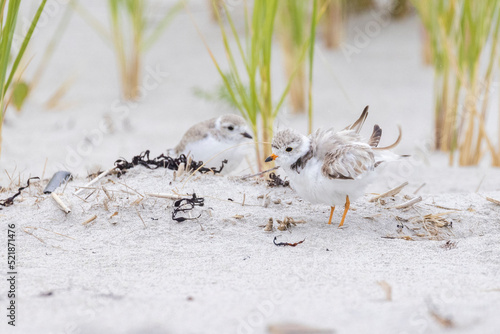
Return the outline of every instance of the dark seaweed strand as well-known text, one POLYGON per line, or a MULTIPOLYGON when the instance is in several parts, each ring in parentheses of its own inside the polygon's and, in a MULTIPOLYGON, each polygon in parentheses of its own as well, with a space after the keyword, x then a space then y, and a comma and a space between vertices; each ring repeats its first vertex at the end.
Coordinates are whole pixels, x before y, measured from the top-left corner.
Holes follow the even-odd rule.
POLYGON ((274 245, 279 246, 288 246, 295 247, 300 244, 301 244, 306 240, 304 239, 295 243, 281 242, 276 242, 276 241, 278 237, 276 235, 273 240, 274 245))
MULTIPOLYGON (((129 169, 133 168, 138 165, 143 166, 149 169, 166 168, 172 170, 178 170, 181 164, 187 165, 188 161, 187 157, 183 154, 176 158, 171 157, 167 155, 162 154, 152 159, 150 157, 150 151, 146 150, 139 155, 133 157, 130 162, 123 158, 121 158, 115 161, 115 166, 118 170, 118 178, 129 169)), ((224 167, 228 160, 223 160, 220 168, 218 169, 214 167, 210 168, 202 167, 203 163, 202 161, 192 161, 188 167, 189 171, 197 170, 201 173, 205 173, 212 172, 216 174, 220 173, 224 167)))
POLYGON ((188 220, 194 220, 200 218, 201 214, 196 217, 192 218, 182 217, 176 217, 181 213, 183 213, 194 209, 195 206, 204 206, 204 197, 196 197, 196 193, 192 193, 192 198, 183 198, 174 202, 174 209, 172 213, 172 219, 178 222, 182 222, 188 220))
POLYGON ((40 177, 32 177, 27 180, 27 185, 23 187, 18 188, 18 192, 12 196, 6 199, 2 200, 0 200, 0 205, 6 207, 10 206, 14 204, 14 199, 20 195, 22 191, 30 186, 30 180, 40 179, 38 178, 40 177))

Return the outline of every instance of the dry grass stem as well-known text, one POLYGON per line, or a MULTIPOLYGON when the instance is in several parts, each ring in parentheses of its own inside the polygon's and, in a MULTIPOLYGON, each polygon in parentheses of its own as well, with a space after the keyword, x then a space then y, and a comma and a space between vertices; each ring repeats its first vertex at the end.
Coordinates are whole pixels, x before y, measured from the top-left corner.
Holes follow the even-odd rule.
POLYGON ((447 328, 451 328, 455 327, 455 325, 453 321, 449 318, 443 316, 439 314, 435 311, 433 310, 429 310, 430 315, 443 327, 447 328))
POLYGON ((137 214, 142 222, 144 226, 144 228, 148 228, 147 227, 144 221, 137 208, 135 208, 137 214))
POLYGON ((113 167, 103 172, 99 175, 84 186, 82 187, 77 187, 81 189, 78 190, 73 194, 78 195, 82 192, 87 188, 98 182, 100 180, 110 174, 115 168, 113 167))
POLYGON ((41 178, 39 179, 42 180, 44 179, 45 171, 46 173, 46 168, 48 160, 48 158, 46 158, 44 165, 44 166, 41 178))
POLYGON ((489 197, 486 197, 486 201, 487 200, 495 204, 500 205, 500 201, 489 197))
POLYGON ((392 301, 392 288, 390 284, 385 281, 378 281, 377 284, 383 289, 387 301, 392 301))
POLYGON ((93 216, 85 221, 85 222, 82 223, 83 226, 87 226, 88 225, 94 221, 96 220, 97 216, 98 215, 95 215, 93 216))
POLYGON ((382 198, 396 195, 397 194, 405 187, 408 185, 408 182, 404 182, 404 183, 384 193, 374 197, 371 200, 370 198, 370 202, 375 202, 382 198))
POLYGON ((415 196, 425 185, 426 187, 426 183, 424 183, 416 189, 413 193, 415 196))
POLYGON ((23 228, 23 232, 25 232, 27 234, 32 236, 41 242, 41 243, 46 244, 44 240, 35 235, 31 232, 29 231, 25 228, 23 228))
POLYGON ((278 169, 281 166, 277 166, 270 169, 254 174, 242 176, 240 179, 243 180, 250 178, 256 177, 278 169))
POLYGON ((394 207, 397 209, 402 209, 410 207, 417 203, 422 201, 422 197, 420 196, 415 198, 414 198, 410 200, 394 207))
POLYGON ((180 199, 190 195, 185 195, 185 196, 174 194, 160 193, 154 194, 156 193, 147 193, 145 195, 150 197, 161 198, 177 200, 180 199))
POLYGON ((102 189, 108 199, 108 200, 112 201, 112 198, 109 193, 107 189, 103 186, 102 185, 102 189))

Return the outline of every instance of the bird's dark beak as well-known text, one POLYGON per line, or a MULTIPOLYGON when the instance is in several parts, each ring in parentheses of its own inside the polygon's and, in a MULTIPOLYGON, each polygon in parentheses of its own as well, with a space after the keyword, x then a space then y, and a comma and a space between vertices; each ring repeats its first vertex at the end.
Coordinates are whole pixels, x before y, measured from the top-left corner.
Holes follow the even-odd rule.
POLYGON ((242 136, 246 138, 253 139, 253 138, 249 133, 245 132, 240 134, 242 135, 242 136))
POLYGON ((265 162, 270 162, 275 160, 278 156, 274 154, 270 154, 272 155, 270 156, 267 158, 266 158, 265 162))

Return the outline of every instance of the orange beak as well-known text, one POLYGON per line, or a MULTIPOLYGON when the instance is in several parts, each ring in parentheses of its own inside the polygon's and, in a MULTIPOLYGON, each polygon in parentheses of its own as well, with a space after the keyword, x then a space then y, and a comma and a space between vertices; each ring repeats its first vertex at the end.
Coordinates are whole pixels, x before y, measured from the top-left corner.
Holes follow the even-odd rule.
POLYGON ((270 154, 272 155, 268 157, 265 161, 266 162, 270 162, 275 160, 278 156, 274 154, 270 154))

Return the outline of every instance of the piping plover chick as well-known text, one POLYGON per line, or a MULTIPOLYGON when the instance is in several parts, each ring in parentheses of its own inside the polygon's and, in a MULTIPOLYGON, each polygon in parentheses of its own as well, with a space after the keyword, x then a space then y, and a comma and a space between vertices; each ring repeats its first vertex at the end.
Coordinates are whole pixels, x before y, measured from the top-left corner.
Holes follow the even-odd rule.
POLYGON ((219 168, 224 160, 228 160, 221 172, 225 174, 229 173, 237 168, 246 155, 247 149, 246 145, 240 145, 252 138, 245 120, 240 116, 232 114, 227 114, 198 123, 189 128, 173 151, 178 155, 185 154, 196 161, 203 161, 209 169, 211 167, 219 168))
POLYGON ((368 142, 363 141, 359 132, 368 115, 368 105, 357 121, 341 131, 336 132, 332 129, 319 130, 308 136, 303 135, 291 129, 280 130, 274 137, 272 144, 273 153, 265 162, 275 160, 288 176, 291 185, 300 196, 312 203, 325 204, 331 206, 330 218, 327 224, 331 224, 333 213, 336 205, 345 204, 344 212, 339 227, 343 225, 350 205, 350 201, 362 196, 366 187, 375 177, 375 168, 384 161, 398 160, 401 156, 388 151, 399 143, 401 139, 401 129, 399 129, 399 136, 395 143, 389 146, 381 148, 377 148, 382 134, 381 128, 376 124, 368 142))

